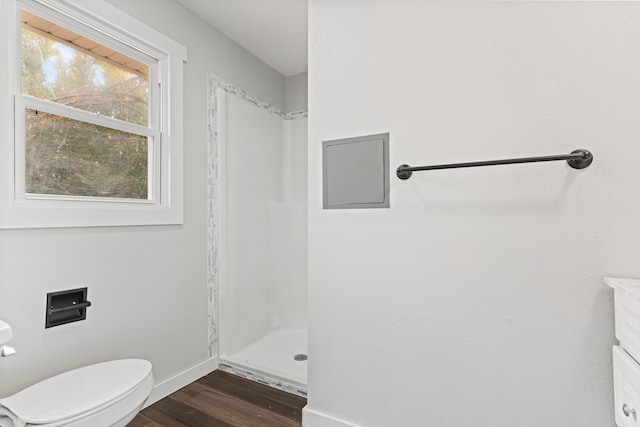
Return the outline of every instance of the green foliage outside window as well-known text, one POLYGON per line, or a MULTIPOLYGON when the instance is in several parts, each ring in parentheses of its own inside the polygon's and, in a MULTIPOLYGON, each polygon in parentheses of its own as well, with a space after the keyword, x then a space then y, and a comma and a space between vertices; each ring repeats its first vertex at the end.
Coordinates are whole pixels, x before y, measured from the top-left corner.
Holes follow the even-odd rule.
MULTIPOLYGON (((148 199, 149 144, 146 137, 38 111, 27 109, 26 114, 26 139, 25 144, 26 192, 32 194, 65 195, 135 199, 148 199)), ((21 53, 22 93, 31 96, 146 127, 149 121, 149 100, 147 76, 127 70, 23 28, 21 53)))

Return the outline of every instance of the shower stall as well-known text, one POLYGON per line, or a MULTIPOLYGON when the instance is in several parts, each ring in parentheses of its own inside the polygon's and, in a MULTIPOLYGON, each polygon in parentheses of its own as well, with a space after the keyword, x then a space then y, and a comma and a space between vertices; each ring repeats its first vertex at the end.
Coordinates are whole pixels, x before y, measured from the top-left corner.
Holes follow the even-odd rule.
POLYGON ((299 395, 306 395, 307 357, 307 116, 306 111, 286 114, 215 77, 209 77, 209 255, 210 339, 212 356, 219 356, 220 368, 299 395))

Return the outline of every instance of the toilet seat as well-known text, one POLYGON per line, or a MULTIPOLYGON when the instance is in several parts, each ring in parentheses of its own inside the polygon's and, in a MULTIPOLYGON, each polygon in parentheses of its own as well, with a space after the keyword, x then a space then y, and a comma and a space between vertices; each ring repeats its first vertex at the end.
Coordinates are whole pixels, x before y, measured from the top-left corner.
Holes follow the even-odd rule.
POLYGON ((145 360, 135 359, 123 359, 96 364, 69 371, 35 384, 11 396, 0 400, 0 416, 4 411, 18 425, 55 425, 66 424, 100 411, 124 399, 142 387, 150 389, 153 383, 151 363, 145 360))

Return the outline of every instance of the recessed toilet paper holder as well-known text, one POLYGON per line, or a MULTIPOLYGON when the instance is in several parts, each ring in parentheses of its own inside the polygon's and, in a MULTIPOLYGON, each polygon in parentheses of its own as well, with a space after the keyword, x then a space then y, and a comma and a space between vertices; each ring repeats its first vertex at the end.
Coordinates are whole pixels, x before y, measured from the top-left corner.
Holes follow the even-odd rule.
POLYGON ((92 305, 87 299, 87 287, 76 289, 47 293, 46 318, 45 328, 48 328, 86 319, 86 309, 92 305))

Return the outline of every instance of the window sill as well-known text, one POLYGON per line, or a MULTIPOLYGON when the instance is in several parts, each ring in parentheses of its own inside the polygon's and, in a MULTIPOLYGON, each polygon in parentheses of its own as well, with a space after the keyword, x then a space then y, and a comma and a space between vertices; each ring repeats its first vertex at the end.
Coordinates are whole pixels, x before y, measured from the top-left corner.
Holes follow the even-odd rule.
POLYGON ((159 209, 153 206, 144 207, 119 204, 121 206, 105 208, 85 207, 45 207, 25 206, 0 207, 0 229, 49 228, 120 226, 161 225, 174 225, 183 223, 183 214, 181 210, 173 209, 159 209))

